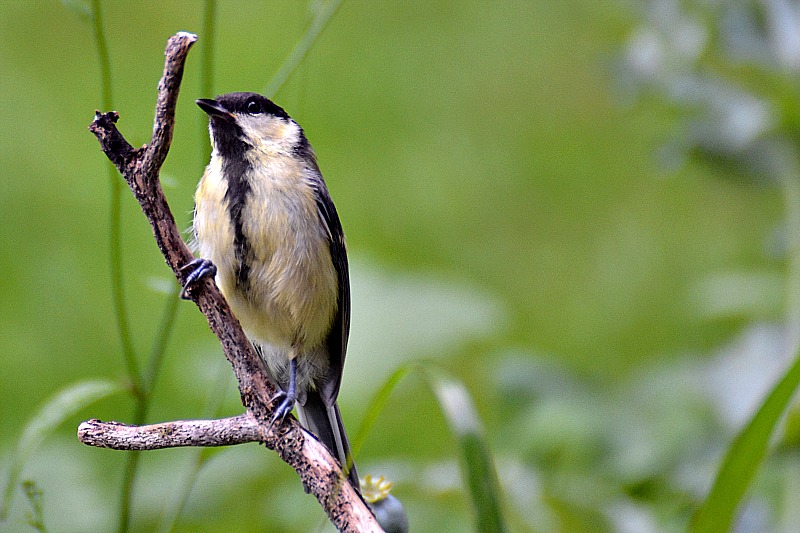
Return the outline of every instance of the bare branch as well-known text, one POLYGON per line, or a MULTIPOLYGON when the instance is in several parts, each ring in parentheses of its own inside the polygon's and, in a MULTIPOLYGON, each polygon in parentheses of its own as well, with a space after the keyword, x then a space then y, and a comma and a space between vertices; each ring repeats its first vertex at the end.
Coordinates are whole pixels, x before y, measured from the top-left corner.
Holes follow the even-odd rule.
POLYGON ((208 447, 224 446, 263 441, 260 425, 248 413, 224 419, 214 420, 201 420, 175 421, 143 426, 136 426, 113 422, 102 422, 98 420, 90 420, 81 424, 78 429, 78 435, 81 442, 98 447, 120 450, 152 450, 175 447, 195 446, 208 447))
MULTIPOLYGON (((219 339, 237 378, 241 397, 247 413, 238 417, 215 421, 185 421, 139 427, 93 421, 82 424, 79 430, 79 439, 87 444, 118 449, 152 449, 174 446, 212 446, 257 441, 276 451, 283 460, 297 471, 306 489, 317 498, 336 527, 343 531, 382 531, 363 500, 344 478, 337 462, 323 445, 307 432, 290 416, 270 432, 266 430, 272 415, 270 401, 276 391, 266 377, 262 364, 222 295, 211 278, 191 287, 189 294, 207 318, 210 327, 219 339)), ((157 245, 181 285, 187 273, 180 269, 194 258, 182 239, 162 190, 158 176, 169 149, 172 137, 175 109, 186 57, 196 39, 196 35, 180 32, 168 40, 164 73, 159 85, 154 127, 151 142, 140 149, 134 149, 116 128, 117 112, 97 113, 89 129, 97 138, 103 151, 115 165, 130 187, 151 225, 157 245)))

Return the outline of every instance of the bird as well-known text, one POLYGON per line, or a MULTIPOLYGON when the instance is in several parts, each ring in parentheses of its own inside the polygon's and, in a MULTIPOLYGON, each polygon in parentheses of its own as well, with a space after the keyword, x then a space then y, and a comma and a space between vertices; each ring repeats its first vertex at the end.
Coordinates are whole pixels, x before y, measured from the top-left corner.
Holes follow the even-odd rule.
POLYGON ((198 257, 187 266, 192 269, 185 279, 183 294, 201 277, 212 275, 262 361, 271 382, 279 389, 271 425, 282 420, 296 407, 300 424, 313 434, 337 457, 355 490, 360 491, 359 481, 337 400, 340 389, 350 327, 350 284, 346 245, 341 222, 303 128, 288 115, 284 109, 266 97, 253 92, 234 92, 195 101, 208 116, 212 150, 210 161, 196 189, 193 221, 194 247, 198 257))

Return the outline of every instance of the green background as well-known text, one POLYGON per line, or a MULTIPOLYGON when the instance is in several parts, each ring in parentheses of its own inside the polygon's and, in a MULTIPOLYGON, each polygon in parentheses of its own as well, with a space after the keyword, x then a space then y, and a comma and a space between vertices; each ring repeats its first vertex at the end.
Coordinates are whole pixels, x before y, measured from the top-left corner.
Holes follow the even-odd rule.
MULTIPOLYGON (((401 363, 422 358, 433 360, 468 386, 485 427, 504 490, 507 519, 512 530, 619 531, 621 508, 638 510, 661 529, 679 528, 712 480, 720 454, 743 415, 707 391, 701 376, 727 376, 724 354, 755 342, 771 347, 783 308, 784 259, 771 252, 782 211, 780 191, 765 184, 730 179, 727 170, 691 161, 666 170, 656 154, 682 131, 679 113, 654 97, 631 102, 615 88, 615 64, 636 22, 636 9, 623 2, 381 2, 346 0, 305 60, 275 98, 306 130, 343 222, 351 255, 353 288, 352 333, 340 402, 351 435, 357 431, 373 393, 401 363)), ((123 376, 124 366, 112 311, 108 237, 110 188, 104 158, 87 127, 101 103, 98 60, 89 23, 59 2, 0 2, 0 423, 0 460, 7 462, 19 433, 38 407, 58 390, 81 379, 123 376)), ((392 478, 415 531, 469 530, 473 517, 458 470, 458 449, 434 397, 413 373, 399 385, 358 457, 359 471, 392 478)), ((215 452, 191 494, 178 531, 309 531, 324 518, 314 499, 303 494, 295 475, 269 451, 250 445, 215 452)), ((80 419, 131 420, 131 401, 120 395, 89 407, 54 432, 24 471, 44 489, 45 518, 51 531, 114 530, 123 453, 81 446, 73 434, 80 419)), ((178 30, 201 32, 200 2, 104 2, 103 8, 120 130, 135 147, 148 140, 165 41, 178 30)), ((219 2, 216 21, 215 92, 263 90, 312 17, 305 2, 219 2)), ((227 363, 196 307, 182 303, 148 421, 198 418, 227 363)), ((131 194, 123 197, 124 274, 135 347, 144 362, 169 292, 176 288, 131 194)), ((189 228, 193 192, 206 161, 206 118, 192 101, 213 95, 199 93, 201 34, 187 64, 172 149, 163 170, 166 193, 180 227, 189 228)), ((134 530, 153 530, 188 465, 187 449, 146 453, 134 496, 134 530)), ((780 360, 751 365, 723 383, 758 395, 780 360)), ((11 518, 3 527, 26 532, 24 496, 17 492, 11 518)), ((242 411, 231 375, 220 416, 242 411)))

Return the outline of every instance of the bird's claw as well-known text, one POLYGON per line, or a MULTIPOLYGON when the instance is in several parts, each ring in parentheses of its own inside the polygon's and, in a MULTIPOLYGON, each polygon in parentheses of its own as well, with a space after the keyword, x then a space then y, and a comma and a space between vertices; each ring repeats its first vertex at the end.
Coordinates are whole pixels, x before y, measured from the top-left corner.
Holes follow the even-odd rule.
POLYGON ((280 404, 275 409, 271 420, 267 430, 269 433, 276 422, 282 422, 287 415, 290 414, 294 407, 296 400, 296 395, 294 394, 285 392, 281 390, 271 398, 270 402, 271 404, 279 400, 281 400, 280 404))
POLYGON ((209 259, 197 258, 184 265, 180 270, 182 271, 191 269, 191 272, 186 276, 185 281, 180 293, 180 298, 186 300, 191 299, 188 294, 188 291, 194 283, 207 276, 215 276, 217 271, 216 267, 209 259))

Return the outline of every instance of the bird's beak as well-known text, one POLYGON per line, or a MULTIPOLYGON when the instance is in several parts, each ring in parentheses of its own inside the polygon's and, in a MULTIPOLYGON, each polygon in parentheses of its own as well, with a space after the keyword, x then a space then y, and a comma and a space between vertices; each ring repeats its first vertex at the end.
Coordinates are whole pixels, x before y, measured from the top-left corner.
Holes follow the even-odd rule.
POLYGON ((226 110, 218 101, 211 99, 197 99, 196 104, 212 118, 216 117, 229 122, 232 122, 236 120, 235 115, 226 110))

